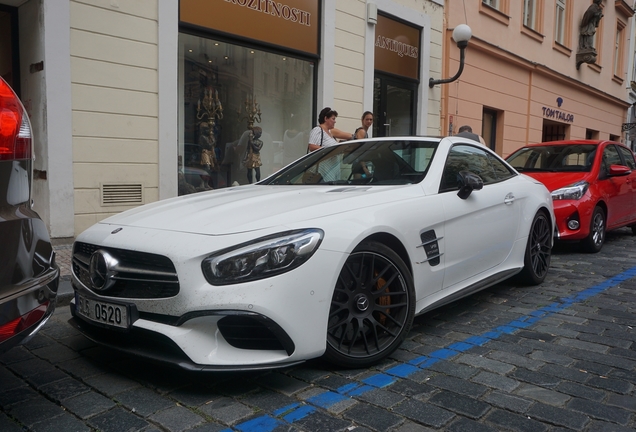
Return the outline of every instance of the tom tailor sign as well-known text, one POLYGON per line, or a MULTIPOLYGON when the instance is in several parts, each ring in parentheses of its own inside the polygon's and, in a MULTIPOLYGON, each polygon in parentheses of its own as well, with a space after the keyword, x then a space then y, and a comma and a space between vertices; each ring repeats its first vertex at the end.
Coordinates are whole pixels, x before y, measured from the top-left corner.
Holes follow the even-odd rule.
POLYGON ((572 123, 574 122, 574 115, 572 114, 546 107, 542 107, 543 115, 545 118, 558 120, 563 122, 572 123))
POLYGON ((419 80, 420 29, 405 24, 382 15, 378 15, 378 21, 376 27, 375 52, 375 69, 383 72, 419 80))
POLYGON ((311 54, 318 55, 319 16, 318 12, 319 0, 180 0, 180 22, 215 30, 232 35, 239 36, 311 54))

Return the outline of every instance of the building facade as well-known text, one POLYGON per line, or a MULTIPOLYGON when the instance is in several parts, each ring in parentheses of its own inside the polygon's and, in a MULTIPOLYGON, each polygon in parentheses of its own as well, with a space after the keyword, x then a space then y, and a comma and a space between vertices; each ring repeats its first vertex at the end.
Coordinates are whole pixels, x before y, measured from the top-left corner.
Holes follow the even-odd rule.
POLYGON ((459 81, 443 87, 441 128, 449 134, 455 133, 460 125, 467 124, 483 136, 488 145, 504 157, 528 142, 538 142, 562 139, 598 139, 627 140, 623 128, 629 106, 625 90, 632 78, 627 76, 631 21, 634 11, 624 0, 585 1, 573 0, 504 0, 456 1, 448 0, 445 11, 448 28, 444 37, 445 52, 443 70, 449 76, 458 68, 459 52, 450 39, 450 31, 459 24, 467 24, 472 28, 473 36, 466 50, 466 67, 459 81), (597 7, 602 11, 590 22, 597 7))
POLYGON ((254 181, 258 176, 265 177, 307 151, 307 132, 316 124, 317 113, 327 105, 339 112, 337 128, 353 133, 364 111, 375 112, 373 135, 440 134, 441 88, 428 89, 429 76, 441 75, 444 0, 283 0, 279 1, 219 0, 0 0, 0 73, 17 89, 32 119, 35 138, 34 207, 48 224, 52 238, 73 237, 89 226, 113 214, 161 199, 254 181), (259 130, 262 142, 260 173, 247 168, 245 162, 247 134, 259 130))

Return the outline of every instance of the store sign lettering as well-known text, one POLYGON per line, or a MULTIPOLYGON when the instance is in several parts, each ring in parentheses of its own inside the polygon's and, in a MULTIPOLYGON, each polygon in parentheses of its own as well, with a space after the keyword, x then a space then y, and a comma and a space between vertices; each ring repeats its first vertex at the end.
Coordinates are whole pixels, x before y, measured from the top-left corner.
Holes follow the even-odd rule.
POLYGON ((307 26, 311 26, 311 13, 271 0, 225 0, 225 2, 240 6, 277 17, 294 23, 298 23, 307 26))
POLYGON ((553 109, 546 107, 542 107, 544 117, 559 120, 564 122, 573 123, 574 121, 574 115, 561 111, 553 109))
POLYGON ((418 58, 418 48, 393 39, 388 38, 383 36, 378 36, 376 40, 376 47, 394 52, 400 57, 406 56, 414 58, 418 58))

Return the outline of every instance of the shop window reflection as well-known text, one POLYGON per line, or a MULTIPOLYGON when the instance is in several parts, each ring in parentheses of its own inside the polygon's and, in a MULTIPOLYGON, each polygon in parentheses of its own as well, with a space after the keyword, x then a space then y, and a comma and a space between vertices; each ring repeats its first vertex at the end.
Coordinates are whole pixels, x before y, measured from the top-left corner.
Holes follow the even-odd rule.
POLYGON ((179 74, 179 191, 180 195, 232 186, 247 184, 249 180, 245 159, 250 147, 250 134, 255 127, 261 128, 259 139, 262 143, 259 162, 261 178, 265 178, 285 165, 306 153, 309 132, 316 122, 312 119, 314 71, 313 62, 288 56, 272 55, 264 51, 180 33, 179 56, 180 61, 179 74), (274 77, 273 87, 268 86, 269 77, 274 77))

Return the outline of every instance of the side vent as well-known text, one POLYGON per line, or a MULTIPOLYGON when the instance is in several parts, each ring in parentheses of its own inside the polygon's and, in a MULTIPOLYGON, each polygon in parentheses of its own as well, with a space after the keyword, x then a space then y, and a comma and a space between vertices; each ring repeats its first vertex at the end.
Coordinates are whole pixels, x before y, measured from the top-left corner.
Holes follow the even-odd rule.
POLYGON ((101 184, 101 206, 122 206, 139 205, 144 203, 143 194, 143 184, 101 184))

